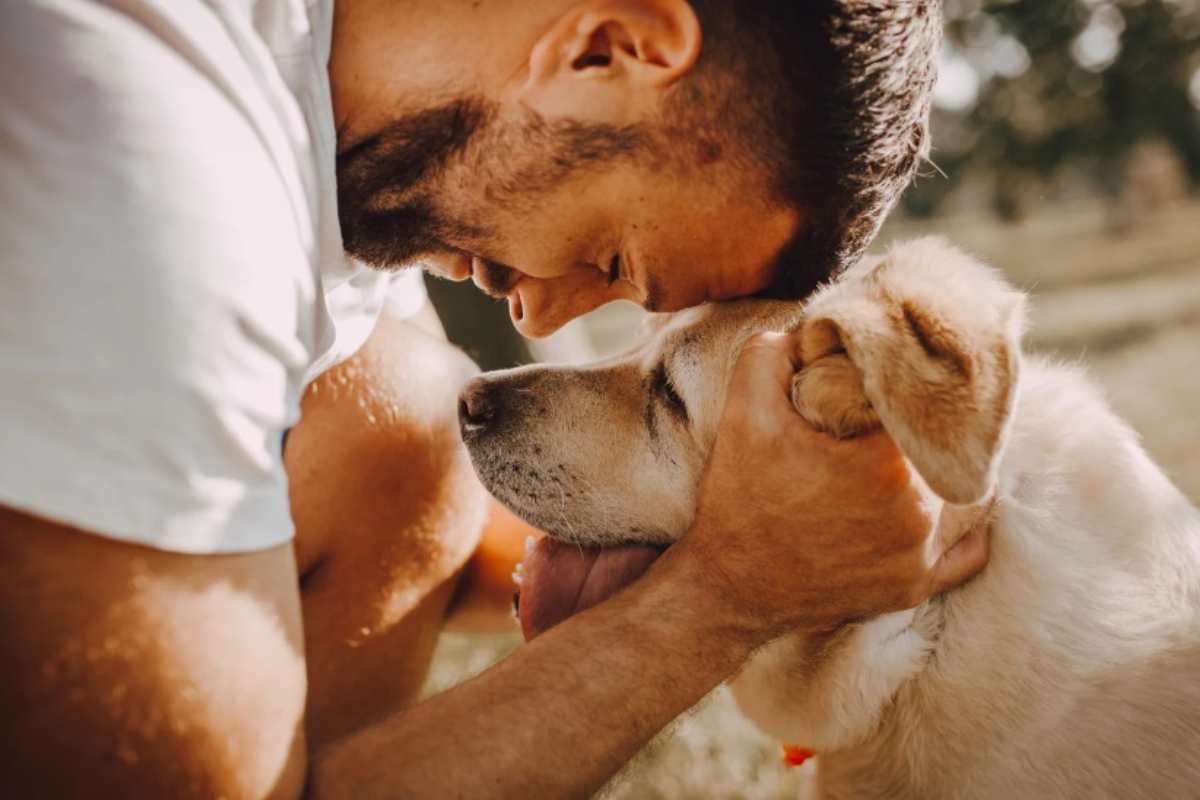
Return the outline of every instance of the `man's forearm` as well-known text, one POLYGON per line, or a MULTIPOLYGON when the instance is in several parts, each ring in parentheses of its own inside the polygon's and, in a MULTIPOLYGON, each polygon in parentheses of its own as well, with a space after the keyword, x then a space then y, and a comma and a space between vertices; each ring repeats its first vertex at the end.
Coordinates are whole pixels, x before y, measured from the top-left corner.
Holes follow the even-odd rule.
POLYGON ((310 790, 313 798, 472 797, 566 797, 590 795, 628 761, 654 734, 738 668, 752 647, 735 631, 722 627, 720 609, 707 607, 703 576, 694 574, 692 564, 668 552, 643 579, 612 600, 564 622, 472 680, 314 754, 310 790))

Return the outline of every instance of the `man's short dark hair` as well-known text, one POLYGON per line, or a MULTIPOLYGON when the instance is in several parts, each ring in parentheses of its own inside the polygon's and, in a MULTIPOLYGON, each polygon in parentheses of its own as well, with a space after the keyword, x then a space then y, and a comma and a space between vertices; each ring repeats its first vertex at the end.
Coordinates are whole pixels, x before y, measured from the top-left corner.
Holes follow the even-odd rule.
POLYGON ((692 136, 723 140, 736 149, 746 167, 758 169, 772 181, 775 200, 802 209, 803 231, 789 247, 770 293, 799 298, 859 258, 919 166, 928 149, 928 118, 942 24, 939 0, 792 0, 788 2, 760 2, 756 0, 691 0, 705 36, 693 78, 681 81, 665 112, 692 124, 692 136))
POLYGON ((518 211, 584 168, 597 168, 618 159, 647 159, 656 166, 672 164, 686 172, 701 163, 768 184, 769 200, 802 213, 801 231, 786 247, 767 295, 801 298, 861 256, 885 216, 913 176, 927 148, 927 123, 942 22, 939 0, 689 0, 701 23, 703 40, 697 65, 667 95, 661 121, 618 126, 566 119, 546 119, 528 109, 518 122, 501 123, 496 102, 470 95, 446 98, 441 105, 410 110, 358 143, 343 143, 338 156, 339 215, 345 247, 357 257, 379 268, 396 268, 424 252, 488 240, 487 219, 452 214, 439 204, 440 184, 449 164, 464 163, 485 186, 488 205, 518 211))

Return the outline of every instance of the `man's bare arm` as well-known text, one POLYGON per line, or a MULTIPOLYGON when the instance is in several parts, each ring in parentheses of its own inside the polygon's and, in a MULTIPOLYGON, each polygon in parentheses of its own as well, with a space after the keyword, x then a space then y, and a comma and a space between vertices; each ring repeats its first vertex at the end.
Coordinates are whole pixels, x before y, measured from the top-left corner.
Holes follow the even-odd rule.
POLYGON ((213 556, 180 555, 107 539, 0 507, 0 661, 5 667, 0 696, 0 797, 54 797, 293 798, 302 790, 306 766, 304 727, 305 672, 294 559, 289 545, 249 554, 213 556))
MULTIPOLYGON (((4 653, 6 680, 0 683, 0 741, 0 795, 13 796, 297 797, 307 764, 303 733, 304 671, 293 558, 288 547, 239 556, 194 556, 166 553, 101 538, 8 510, 0 510, 0 561, 10 569, 0 588, 0 652, 4 653)), ((650 736, 732 671, 746 653, 735 638, 709 624, 683 587, 686 576, 667 561, 662 576, 547 635, 475 680, 310 757, 313 797, 429 796, 562 796, 594 790, 650 736)))
POLYGON ((736 670, 748 654, 754 641, 743 632, 725 627, 727 616, 712 606, 719 596, 705 591, 708 576, 697 570, 698 562, 668 553, 654 565, 647 577, 610 601, 567 621, 523 647, 481 675, 316 755, 311 780, 313 798, 468 797, 586 797, 596 790, 662 728, 736 670))

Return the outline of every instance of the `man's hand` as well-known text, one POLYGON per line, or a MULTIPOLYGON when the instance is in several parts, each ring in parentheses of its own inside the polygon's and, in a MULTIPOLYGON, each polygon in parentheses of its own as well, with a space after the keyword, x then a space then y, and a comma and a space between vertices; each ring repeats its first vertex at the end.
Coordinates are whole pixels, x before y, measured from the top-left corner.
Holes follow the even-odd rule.
POLYGON ((728 608, 747 615, 738 626, 766 637, 794 628, 827 628, 853 619, 911 607, 974 576, 987 562, 986 525, 982 524, 983 508, 968 510, 949 507, 939 515, 940 504, 914 480, 903 457, 887 435, 881 432, 851 440, 838 440, 812 430, 797 413, 790 402, 791 379, 799 366, 795 339, 781 334, 766 334, 753 338, 744 348, 731 381, 724 413, 702 487, 696 522, 681 546, 700 551, 728 608))

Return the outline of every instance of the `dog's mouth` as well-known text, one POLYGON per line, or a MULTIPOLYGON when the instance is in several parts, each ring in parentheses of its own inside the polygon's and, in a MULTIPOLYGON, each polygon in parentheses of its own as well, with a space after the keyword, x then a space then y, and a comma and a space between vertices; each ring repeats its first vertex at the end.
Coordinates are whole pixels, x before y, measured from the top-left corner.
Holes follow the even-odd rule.
POLYGON ((524 638, 528 641, 574 614, 584 611, 612 596, 642 575, 666 548, 646 545, 621 545, 603 548, 578 546, 546 537, 537 542, 527 554, 520 568, 518 614, 524 638))

